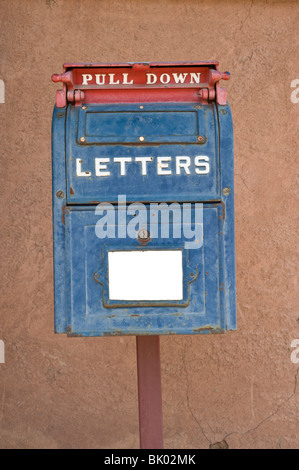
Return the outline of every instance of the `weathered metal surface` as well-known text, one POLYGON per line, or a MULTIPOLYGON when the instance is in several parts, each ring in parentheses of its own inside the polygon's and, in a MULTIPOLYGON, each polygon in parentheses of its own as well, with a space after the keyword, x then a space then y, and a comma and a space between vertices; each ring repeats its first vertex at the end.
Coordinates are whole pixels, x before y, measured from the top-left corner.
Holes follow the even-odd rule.
POLYGON ((61 109, 54 107, 52 123, 52 173, 53 177, 52 192, 53 214, 53 234, 54 276, 54 298, 55 320, 54 326, 57 333, 65 333, 67 328, 67 318, 66 314, 67 310, 66 295, 67 288, 66 281, 65 235, 65 218, 66 198, 65 200, 66 188, 65 155, 65 114, 61 117, 61 109), (59 196, 63 193, 63 197, 57 197, 57 192, 59 196))
POLYGON ((122 239, 100 239, 95 236, 95 228, 98 218, 92 206, 70 206, 66 218, 66 254, 69 292, 68 311, 68 323, 70 331, 86 335, 102 335, 122 331, 127 334, 169 334, 169 332, 188 334, 199 332, 199 328, 208 331, 207 324, 210 331, 226 330, 226 324, 231 324, 233 320, 228 318, 230 312, 225 308, 224 299, 223 277, 224 255, 222 246, 223 230, 222 204, 205 204, 203 211, 204 239, 202 248, 189 250, 184 249, 185 238, 175 239, 171 233, 169 238, 154 238, 141 250, 180 249, 183 253, 184 291, 183 299, 171 302, 162 300, 149 302, 109 300, 108 265, 108 252, 122 250, 140 250, 140 244, 137 237, 133 239, 128 236, 122 239), (131 313, 138 313, 138 316, 128 318, 131 313))
POLYGON ((84 109, 69 106, 67 113, 67 134, 66 151, 67 173, 67 199, 70 204, 89 204, 93 201, 101 201, 117 202, 119 194, 125 194, 128 202, 134 201, 159 202, 212 201, 220 199, 218 116, 215 103, 195 108, 193 104, 157 103, 144 103, 141 110, 138 104, 90 105, 84 109), (163 158, 167 163, 167 170, 159 172, 159 163, 163 158), (185 169, 176 167, 186 158, 191 164, 185 169), (105 162, 106 171, 98 171, 96 166, 98 162, 105 162), (126 158, 123 171, 119 163, 126 158), (199 136, 204 138, 204 143, 198 140, 199 136), (144 137, 143 142, 138 141, 140 136, 144 137))
MULTIPOLYGON (((52 146, 53 152, 53 209, 55 300, 55 330, 72 336, 143 335, 217 333, 236 329, 234 227, 233 134, 231 114, 228 104, 220 105, 217 99, 217 88, 221 78, 227 79, 229 75, 218 72, 218 62, 189 64, 66 64, 63 75, 54 77, 55 81, 62 81, 65 93, 74 92, 84 72, 91 84, 84 86, 85 102, 78 106, 75 99, 71 103, 66 99, 64 108, 54 107, 52 146), (109 299, 108 251, 161 250, 181 250, 183 263, 183 299, 174 301, 135 301, 113 300, 109 299), (158 237, 138 235, 134 238, 125 235, 120 238, 97 238, 95 228, 99 217, 95 211, 97 203, 108 202, 115 211, 114 228, 117 234, 121 217, 120 210, 116 205, 119 195, 126 195, 125 208, 132 202, 144 202, 148 214, 150 203, 176 203, 178 212, 187 203, 203 203, 203 245, 196 249, 186 249, 186 237, 176 238, 171 230, 168 239, 161 235, 161 220, 157 222, 159 232, 158 237), (196 89, 191 83, 173 85, 176 75, 172 75, 169 83, 148 88, 136 82, 147 73, 155 73, 160 81, 163 74, 195 74, 199 67, 202 80, 196 89), (93 82, 97 73, 114 75, 109 79, 115 83, 121 78, 128 83, 133 80, 131 85, 116 84, 102 89, 93 82), (146 101, 138 101, 141 93, 148 93, 146 101), (200 102, 197 94, 201 89, 205 95, 200 102), (185 103, 180 101, 185 92, 188 96, 185 103)), ((130 215, 126 214, 121 224, 128 224, 130 215)), ((174 212, 170 212, 170 222, 174 221, 174 212)))

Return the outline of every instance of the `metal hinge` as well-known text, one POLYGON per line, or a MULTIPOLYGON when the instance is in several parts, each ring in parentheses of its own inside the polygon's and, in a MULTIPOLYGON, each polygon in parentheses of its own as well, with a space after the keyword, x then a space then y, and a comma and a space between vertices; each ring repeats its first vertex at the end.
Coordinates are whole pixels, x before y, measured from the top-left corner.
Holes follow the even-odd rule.
POLYGON ((81 105, 84 100, 85 96, 84 92, 80 90, 72 89, 67 91, 67 85, 72 85, 73 81, 72 80, 72 72, 65 72, 61 74, 52 74, 52 81, 56 83, 61 81, 63 84, 63 90, 56 90, 56 102, 58 108, 65 107, 67 102, 67 101, 76 105, 81 105))
POLYGON ((215 101, 221 105, 226 105, 227 99, 227 92, 225 88, 219 86, 219 82, 221 79, 225 80, 229 80, 230 76, 230 72, 220 72, 216 70, 209 70, 209 76, 208 87, 202 88, 198 91, 198 95, 204 104, 208 103, 210 101, 215 101))

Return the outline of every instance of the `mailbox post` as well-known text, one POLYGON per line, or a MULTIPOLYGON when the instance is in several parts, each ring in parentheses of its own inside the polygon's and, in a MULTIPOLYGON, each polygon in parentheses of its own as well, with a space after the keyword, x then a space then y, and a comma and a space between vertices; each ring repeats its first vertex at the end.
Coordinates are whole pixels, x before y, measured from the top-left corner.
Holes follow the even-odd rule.
MULTIPOLYGON (((146 410, 144 390, 148 390, 151 370, 156 384, 160 381, 159 334, 182 334, 220 333, 236 329, 235 287, 233 133, 231 113, 224 88, 220 87, 220 79, 229 80, 229 74, 220 72, 216 61, 208 62, 178 63, 64 64, 63 74, 53 74, 52 81, 63 83, 63 89, 57 91, 52 127, 55 331, 70 336, 98 336, 137 335, 141 446, 162 446, 162 437, 155 442, 147 439, 154 424, 147 420, 148 426, 141 426, 146 410)), ((157 395, 150 394, 156 409, 161 414, 161 387, 156 386, 157 395)), ((162 420, 157 420, 160 431, 157 435, 162 436, 162 420)))

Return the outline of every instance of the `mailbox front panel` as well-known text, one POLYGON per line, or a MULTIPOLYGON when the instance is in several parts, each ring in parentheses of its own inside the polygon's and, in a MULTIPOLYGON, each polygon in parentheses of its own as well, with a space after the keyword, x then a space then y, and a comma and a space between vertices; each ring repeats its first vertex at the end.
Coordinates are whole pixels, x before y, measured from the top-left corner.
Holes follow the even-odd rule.
POLYGON ((117 202, 119 194, 126 194, 127 201, 208 201, 219 200, 219 159, 217 117, 215 105, 181 104, 160 104, 144 103, 138 104, 89 106, 69 108, 67 118, 67 195, 69 203, 84 204, 106 201, 117 202))

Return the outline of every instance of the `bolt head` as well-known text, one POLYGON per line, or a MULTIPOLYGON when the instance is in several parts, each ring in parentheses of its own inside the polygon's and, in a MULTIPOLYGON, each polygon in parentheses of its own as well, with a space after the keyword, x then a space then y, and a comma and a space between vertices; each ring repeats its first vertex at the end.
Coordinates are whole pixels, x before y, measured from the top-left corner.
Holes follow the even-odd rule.
POLYGON ((143 240, 147 240, 150 236, 150 234, 148 230, 143 228, 139 230, 138 235, 138 239, 143 240))
POLYGON ((65 197, 64 192, 62 190, 58 190, 56 194, 57 197, 62 199, 63 198, 65 197))
POLYGON ((223 189, 223 195, 228 196, 229 195, 231 190, 229 189, 231 188, 225 187, 223 189))

